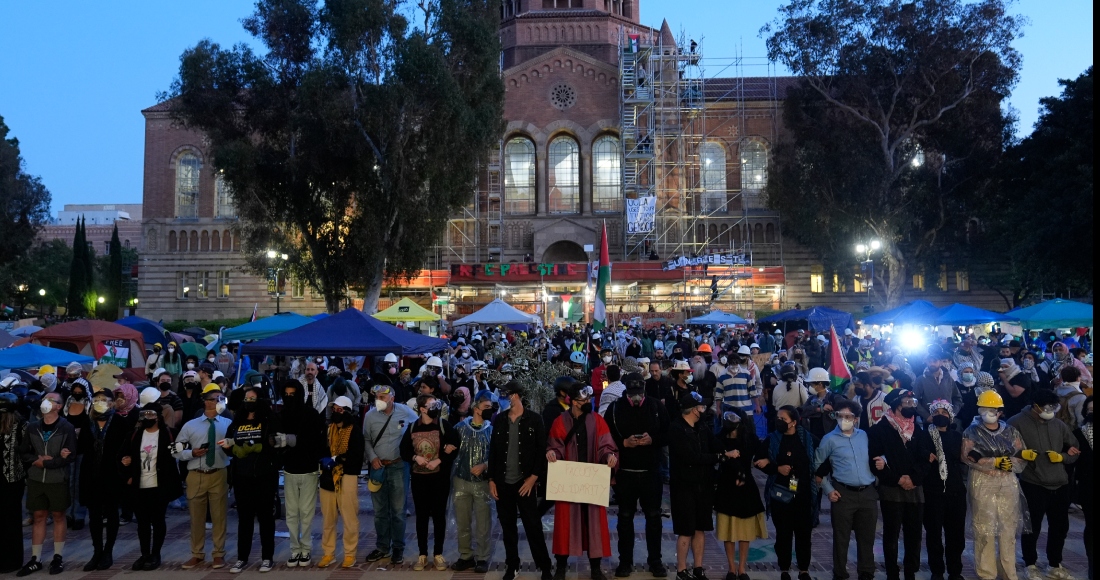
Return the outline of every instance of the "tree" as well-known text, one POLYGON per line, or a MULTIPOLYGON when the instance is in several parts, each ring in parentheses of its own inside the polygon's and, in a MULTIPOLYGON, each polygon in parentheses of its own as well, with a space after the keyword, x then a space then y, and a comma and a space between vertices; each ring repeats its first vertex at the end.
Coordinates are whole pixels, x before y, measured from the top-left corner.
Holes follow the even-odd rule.
POLYGON ((1 301, 17 304, 21 308, 30 305, 36 306, 42 311, 54 312, 57 307, 65 304, 68 287, 68 282, 65 270, 72 263, 72 251, 63 241, 53 240, 33 246, 29 249, 24 258, 13 264, 8 268, 0 269, 0 287, 8 291, 1 301), (20 285, 25 288, 21 293, 17 290, 20 285))
POLYGON ((39 228, 49 220, 50 193, 38 177, 29 175, 24 171, 24 161, 21 156, 18 139, 8 136, 10 129, 0 116, 0 232, 0 269, 22 259, 31 247, 39 228))
POLYGON ((768 183, 769 205, 783 211, 785 230, 837 263, 858 242, 880 239, 886 271, 881 277, 886 307, 898 305, 910 271, 941 263, 955 233, 961 236, 969 209, 990 185, 990 172, 1010 135, 1011 119, 1002 112, 1001 103, 1016 81, 1020 58, 1010 44, 1018 36, 1021 20, 1007 13, 1004 0, 985 0, 971 3, 958 0, 844 0, 794 0, 780 9, 781 18, 763 29, 771 58, 783 64, 801 78, 801 86, 787 95, 783 122, 790 131, 789 139, 776 148, 774 176, 768 183))
POLYGON ((109 248, 108 265, 105 278, 106 284, 105 301, 101 309, 102 313, 99 317, 112 321, 117 320, 123 291, 123 268, 122 245, 119 238, 117 224, 115 224, 113 230, 109 248))
POLYGON ((85 265, 87 258, 87 246, 82 225, 78 219, 75 229, 69 273, 67 312, 68 316, 77 317, 86 315, 87 311, 86 298, 89 288, 85 265))
POLYGON ((976 235, 971 259, 983 281, 998 289, 1010 309, 1041 293, 1052 293, 1067 296, 1092 295, 1094 282, 1093 256, 1094 164, 1093 66, 1074 79, 1060 80, 1062 95, 1040 99, 1040 116, 1031 135, 1009 148, 997 170, 996 195, 986 196, 980 235, 976 235))
POLYGON ((374 311, 385 279, 417 274, 445 227, 448 217, 471 199, 478 167, 502 132, 503 85, 499 75, 498 4, 487 0, 325 0, 260 0, 244 28, 263 42, 268 53, 260 57, 242 45, 227 51, 206 40, 182 54, 179 75, 166 97, 178 122, 207 134, 214 163, 234 192, 244 250, 255 272, 267 271, 266 249, 289 254, 288 268, 324 295, 329 312, 338 311, 353 288, 364 293, 364 311, 374 311), (406 15, 422 15, 423 23, 413 26, 406 15))
POLYGON ((85 311, 90 313, 97 311, 97 293, 95 290, 95 267, 96 257, 94 248, 91 244, 87 242, 86 223, 86 218, 82 215, 80 227, 81 229, 82 244, 81 255, 85 278, 84 283, 85 293, 84 297, 85 311))

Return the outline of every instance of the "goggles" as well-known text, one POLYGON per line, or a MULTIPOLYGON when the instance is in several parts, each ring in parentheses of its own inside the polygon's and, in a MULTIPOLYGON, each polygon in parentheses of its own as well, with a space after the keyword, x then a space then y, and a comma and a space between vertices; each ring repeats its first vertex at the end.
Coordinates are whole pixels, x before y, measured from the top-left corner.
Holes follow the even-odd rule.
POLYGON ((833 418, 838 421, 845 420, 856 420, 856 415, 849 413, 833 413, 833 418))
POLYGON ((391 386, 385 385, 377 385, 372 387, 371 391, 375 396, 382 395, 388 395, 392 396, 394 392, 391 386))
POLYGON ((576 400, 586 400, 590 399, 594 395, 594 391, 591 386, 585 386, 578 391, 576 396, 572 397, 576 400))
POLYGON ((156 411, 148 410, 144 410, 139 413, 139 417, 142 419, 155 419, 158 417, 158 413, 156 411))
POLYGON ((738 423, 741 421, 741 417, 737 414, 728 410, 727 412, 723 413, 722 418, 724 422, 738 423))

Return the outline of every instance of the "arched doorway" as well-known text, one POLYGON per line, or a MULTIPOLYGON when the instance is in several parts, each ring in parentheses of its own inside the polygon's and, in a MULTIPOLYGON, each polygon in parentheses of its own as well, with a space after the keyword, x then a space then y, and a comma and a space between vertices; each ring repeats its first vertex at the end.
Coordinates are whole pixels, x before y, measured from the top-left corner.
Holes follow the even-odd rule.
POLYGON ((545 263, 588 262, 588 257, 581 245, 569 240, 561 240, 552 244, 544 251, 541 262, 545 263))

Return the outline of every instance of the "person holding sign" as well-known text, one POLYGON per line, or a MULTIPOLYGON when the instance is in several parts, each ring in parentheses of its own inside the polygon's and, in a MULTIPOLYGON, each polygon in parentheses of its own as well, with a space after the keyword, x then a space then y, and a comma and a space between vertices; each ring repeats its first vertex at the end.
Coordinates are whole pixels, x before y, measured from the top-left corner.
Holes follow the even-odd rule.
MULTIPOLYGON (((605 464, 614 469, 618 462, 618 451, 604 418, 592 412, 592 398, 595 391, 589 386, 575 384, 570 397, 570 409, 555 420, 549 431, 546 458, 549 463, 559 459, 576 462, 605 464)), ((555 505, 555 523, 552 549, 557 561, 554 580, 564 580, 569 556, 580 556, 583 551, 589 554, 592 580, 605 580, 600 564, 600 559, 611 554, 606 508, 602 506, 559 501, 555 505)))

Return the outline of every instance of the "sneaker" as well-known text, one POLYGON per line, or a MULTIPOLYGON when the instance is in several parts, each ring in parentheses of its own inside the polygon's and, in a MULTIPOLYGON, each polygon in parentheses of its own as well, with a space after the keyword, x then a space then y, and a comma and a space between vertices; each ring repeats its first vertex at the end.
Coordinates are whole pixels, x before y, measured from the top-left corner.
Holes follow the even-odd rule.
POLYGON ((226 563, 224 557, 219 557, 215 556, 212 561, 212 569, 220 569, 225 567, 226 563))
POLYGON ((693 576, 694 580, 710 580, 705 574, 704 570, 701 568, 696 568, 693 572, 693 576))
POLYGON ((489 562, 486 560, 478 560, 474 568, 475 573, 482 574, 486 574, 489 570, 489 562))
POLYGON ((24 577, 30 574, 38 571, 42 569, 42 565, 36 557, 32 556, 30 560, 17 572, 17 577, 24 577))
POLYGON ((54 575, 62 573, 64 570, 64 565, 62 556, 58 554, 55 554, 50 564, 49 569, 49 574, 54 575))
POLYGON ((448 569, 448 565, 443 556, 438 554, 433 557, 434 565, 437 571, 445 571, 448 569))
POLYGON ((230 566, 229 572, 233 574, 238 574, 244 571, 247 566, 247 562, 243 560, 238 560, 231 568, 230 566))
POLYGON ((181 569, 186 570, 192 569, 196 567, 204 562, 203 558, 196 557, 192 557, 181 565, 181 569))
POLYGON ((346 555, 341 565, 341 567, 345 569, 352 568, 355 566, 355 561, 356 559, 354 555, 346 555))
POLYGON ((515 580, 518 572, 518 568, 510 566, 508 566, 505 571, 502 577, 502 580, 515 580))
POLYGON ((300 554, 295 553, 288 559, 286 563, 287 567, 298 567, 300 559, 300 554))
POLYGON ((273 560, 263 560, 260 565, 258 571, 262 573, 269 572, 274 568, 274 564, 273 560))
POLYGON ((1026 576, 1027 580, 1046 580, 1046 575, 1039 569, 1037 565, 1033 564, 1026 567, 1026 576))
POLYGON ((394 551, 390 557, 390 561, 391 565, 399 565, 403 563, 403 552, 394 551))
POLYGON ((384 551, 379 549, 375 549, 367 555, 365 561, 369 563, 379 561, 390 557, 389 551, 384 551))
POLYGON ((1047 578, 1054 580, 1073 580, 1073 577, 1068 570, 1060 564, 1059 565, 1048 567, 1047 574, 1047 578))
POLYGON ((676 580, 694 580, 694 576, 689 569, 685 569, 677 572, 676 576, 676 580))
POLYGON ((668 571, 664 564, 659 562, 649 564, 649 570, 652 576, 656 578, 666 578, 668 575, 668 571))
POLYGON ((148 571, 152 571, 158 569, 161 565, 161 560, 160 556, 154 556, 147 558, 142 570, 148 571))
POLYGON ((428 559, 427 555, 420 555, 417 560, 413 567, 413 571, 422 571, 426 568, 428 559))
POLYGON ((86 564, 82 570, 86 572, 90 572, 96 570, 102 557, 100 553, 94 553, 93 555, 86 564))
POLYGON ((326 568, 332 565, 335 561, 335 556, 331 555, 324 555, 318 564, 318 568, 326 568))
POLYGON ((300 555, 298 561, 298 567, 309 567, 311 564, 311 554, 308 552, 300 555))
POLYGON ((468 570, 476 565, 475 561, 472 559, 465 559, 459 558, 452 564, 451 569, 459 572, 468 570))
POLYGON ((633 567, 630 563, 620 562, 615 571, 615 577, 620 578, 625 578, 630 576, 633 570, 633 567))

